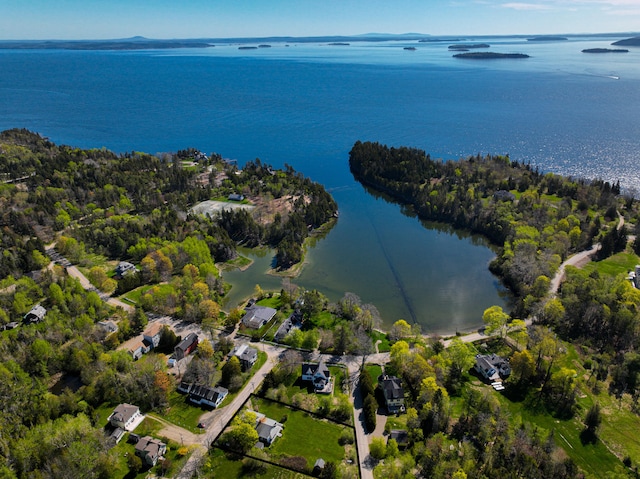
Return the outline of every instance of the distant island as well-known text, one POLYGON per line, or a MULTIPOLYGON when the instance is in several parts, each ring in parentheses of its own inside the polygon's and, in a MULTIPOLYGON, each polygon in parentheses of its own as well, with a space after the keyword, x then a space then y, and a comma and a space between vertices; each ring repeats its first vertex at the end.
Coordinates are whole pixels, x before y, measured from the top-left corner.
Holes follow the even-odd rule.
POLYGON ((258 48, 271 48, 271 45, 269 44, 262 44, 258 45, 258 48))
POLYGON ((612 43, 612 45, 619 46, 640 46, 640 36, 636 37, 634 37, 617 41, 612 43))
POLYGON ((415 51, 416 49, 416 47, 404 47, 404 50, 415 51))
POLYGON ((558 36, 535 36, 537 37, 527 38, 527 41, 535 42, 552 41, 568 41, 568 37, 558 36))
POLYGON ((259 48, 255 46, 241 46, 237 48, 240 50, 253 50, 259 48))
POLYGON ((458 44, 450 45, 448 48, 451 50, 462 50, 479 49, 490 48, 490 45, 485 43, 479 43, 475 44, 458 44))
POLYGON ((327 45, 334 46, 349 46, 350 44, 351 43, 343 42, 332 42, 327 45))
POLYGON ((526 54, 518 53, 507 53, 485 52, 471 52, 469 53, 460 53, 452 55, 456 58, 471 59, 503 59, 508 58, 512 59, 529 58, 530 56, 526 54))
POLYGON ((589 49, 583 49, 582 52, 585 53, 627 53, 630 51, 627 49, 620 49, 598 48, 591 48, 589 49))

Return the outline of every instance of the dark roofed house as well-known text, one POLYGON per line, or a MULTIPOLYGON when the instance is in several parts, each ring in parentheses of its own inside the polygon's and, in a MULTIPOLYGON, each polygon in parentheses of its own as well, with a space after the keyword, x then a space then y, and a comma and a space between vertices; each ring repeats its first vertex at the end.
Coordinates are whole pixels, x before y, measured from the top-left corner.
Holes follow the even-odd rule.
POLYGON ((120 278, 126 275, 131 274, 137 272, 137 268, 131 263, 125 261, 121 261, 117 266, 115 269, 115 275, 120 278))
POLYGON ((275 309, 268 307, 256 305, 255 304, 245 309, 246 313, 242 319, 242 323, 247 327, 253 329, 259 329, 273 319, 273 318, 277 312, 275 309))
POLYGON ((236 356, 239 360, 243 371, 249 370, 256 362, 258 357, 258 353, 256 349, 251 347, 246 344, 242 344, 242 345, 235 347, 232 352, 232 356, 236 356))
POLYGON ((398 445, 399 449, 403 449, 407 447, 409 440, 408 432, 405 430, 391 429, 389 435, 388 440, 394 439, 398 445))
POLYGON ((330 394, 333 389, 333 380, 329 370, 323 360, 318 363, 302 363, 302 372, 301 376, 302 380, 312 382, 315 393, 323 393, 330 394))
POLYGON ((485 355, 478 354, 476 357, 476 363, 474 367, 476 371, 480 373, 484 378, 490 381, 497 381, 502 379, 500 378, 510 376, 511 370, 509 362, 505 359, 495 354, 485 355))
POLYGON ((39 304, 31 309, 24 317, 24 322, 28 324, 33 323, 37 323, 43 320, 47 312, 45 308, 39 304))
POLYGON ((384 395, 386 405, 389 413, 399 413, 405 411, 404 400, 404 390, 402 386, 401 381, 399 378, 392 376, 388 376, 384 375, 381 383, 381 387, 384 395))
POLYGON ((155 466, 160 458, 166 453, 166 444, 156 439, 149 436, 146 436, 139 439, 135 446, 135 454, 143 460, 148 466, 155 466))
POLYGON ((228 390, 223 387, 212 387, 197 385, 192 385, 189 390, 189 400, 193 403, 199 405, 205 405, 214 408, 218 407, 220 404, 228 394, 228 390))
POLYGON ((196 333, 189 333, 174 349, 174 355, 175 359, 180 360, 187 356, 196 349, 199 341, 199 339, 196 333))

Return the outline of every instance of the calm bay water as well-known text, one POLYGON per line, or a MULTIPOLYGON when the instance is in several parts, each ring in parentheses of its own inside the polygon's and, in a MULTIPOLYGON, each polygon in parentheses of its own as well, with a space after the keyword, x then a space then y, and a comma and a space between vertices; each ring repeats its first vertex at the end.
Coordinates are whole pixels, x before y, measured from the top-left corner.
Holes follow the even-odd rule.
MULTIPOLYGON (((466 61, 452 58, 446 43, 413 44, 417 51, 404 51, 405 42, 355 43, 345 47, 314 44, 273 44, 272 49, 238 50, 236 45, 221 45, 205 50, 124 52, 0 51, 0 129, 24 126, 58 142, 83 147, 106 147, 113 150, 161 152, 193 147, 243 161, 258 158, 281 167, 285 162, 328 187, 340 205, 340 218, 336 226, 309 254, 309 263, 295 284, 321 290, 334 301, 350 290, 379 308, 387 325, 400 318, 419 321, 427 332, 450 332, 478 327, 483 309, 493 304, 505 305, 500 285, 486 268, 494 253, 482 241, 424 225, 414 217, 403 215, 399 206, 373 197, 353 180, 348 170, 348 151, 357 139, 423 148, 435 157, 456 158, 477 153, 505 153, 538 166, 544 171, 621 181, 624 188, 640 190, 640 48, 625 54, 594 55, 580 53, 583 48, 606 47, 612 40, 585 38, 557 43, 532 43, 519 39, 488 39, 494 51, 528 53, 532 57, 524 60, 466 61)), ((263 275, 270 262, 267 256, 246 272, 225 275, 234 285, 230 303, 251 293, 255 285, 279 288, 280 280, 263 275)))

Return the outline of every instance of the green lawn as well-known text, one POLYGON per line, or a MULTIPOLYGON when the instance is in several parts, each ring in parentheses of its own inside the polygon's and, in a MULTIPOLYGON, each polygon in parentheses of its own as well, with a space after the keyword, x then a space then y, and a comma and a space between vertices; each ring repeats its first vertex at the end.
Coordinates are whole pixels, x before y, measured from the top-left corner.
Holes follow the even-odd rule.
POLYGON ((626 274, 631 271, 633 271, 636 265, 640 264, 640 258, 632 252, 626 251, 614 255, 601 261, 591 262, 584 266, 584 270, 588 272, 597 271, 601 274, 604 275, 616 276, 620 274, 626 274))
POLYGON ((366 363, 365 368, 369 373, 373 381, 373 385, 375 389, 376 386, 377 388, 378 378, 382 373, 382 368, 380 365, 374 364, 367 364, 366 363))
POLYGON ((184 428, 194 433, 204 433, 202 429, 197 428, 200 416, 206 411, 199 407, 190 404, 187 400, 187 396, 176 391, 170 392, 169 401, 169 408, 161 417, 167 421, 184 428))
POLYGON ((213 449, 210 454, 209 466, 204 470, 204 478, 225 478, 232 479, 253 478, 272 479, 306 479, 308 476, 271 465, 266 465, 263 471, 258 473, 243 471, 243 463, 241 459, 236 459, 229 456, 219 449, 213 449))
POLYGON ((382 353, 385 352, 389 352, 391 345, 387 333, 377 330, 373 330, 370 335, 375 346, 376 341, 380 340, 381 341, 378 345, 378 352, 382 353))
POLYGON ((302 456, 306 458, 308 467, 312 467, 317 458, 322 458, 326 461, 341 462, 345 456, 345 448, 337 442, 345 429, 354 433, 351 428, 324 420, 317 419, 311 415, 264 399, 253 398, 252 403, 258 408, 260 412, 273 419, 280 421, 286 416, 282 437, 276 439, 272 445, 267 449, 272 456, 279 457, 284 455, 293 456, 302 456))

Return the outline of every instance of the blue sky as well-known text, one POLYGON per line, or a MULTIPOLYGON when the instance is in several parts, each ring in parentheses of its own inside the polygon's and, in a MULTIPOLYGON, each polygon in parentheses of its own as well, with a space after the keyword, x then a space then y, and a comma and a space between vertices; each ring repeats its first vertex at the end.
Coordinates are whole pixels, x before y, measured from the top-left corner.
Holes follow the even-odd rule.
POLYGON ((345 35, 368 33, 424 33, 436 35, 526 34, 626 32, 640 30, 640 0, 303 0, 0 0, 0 39, 94 39, 121 38, 140 35, 152 38, 174 38, 345 35))

